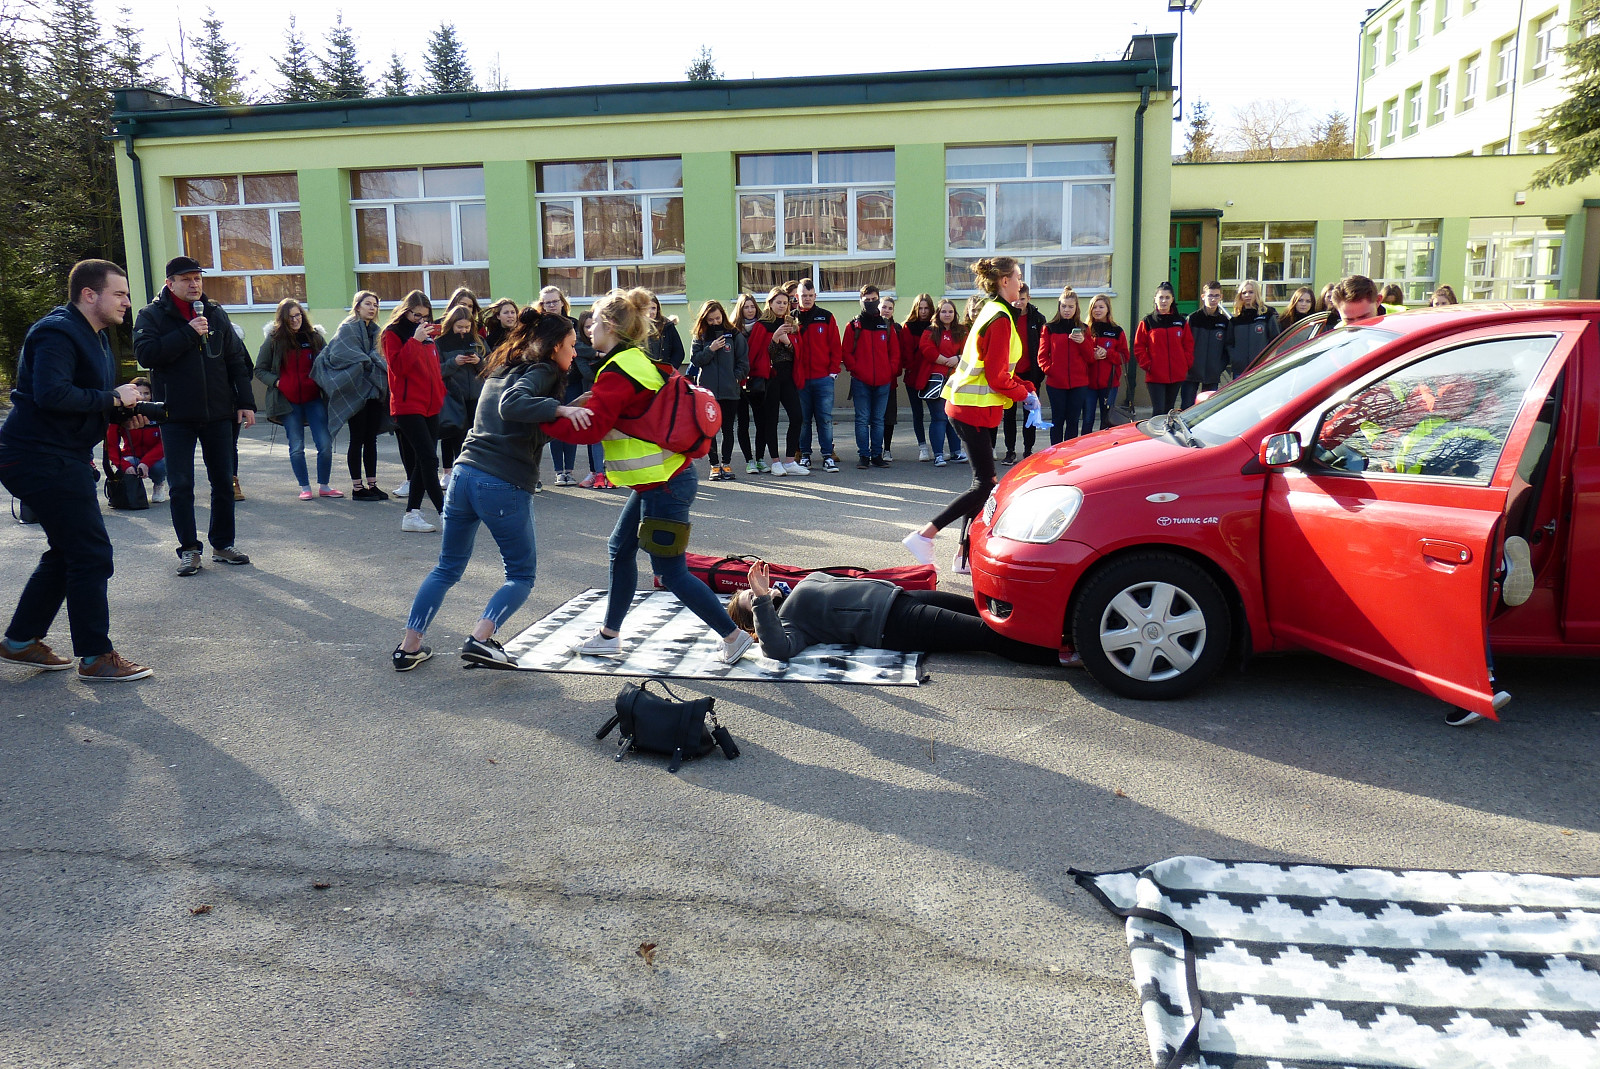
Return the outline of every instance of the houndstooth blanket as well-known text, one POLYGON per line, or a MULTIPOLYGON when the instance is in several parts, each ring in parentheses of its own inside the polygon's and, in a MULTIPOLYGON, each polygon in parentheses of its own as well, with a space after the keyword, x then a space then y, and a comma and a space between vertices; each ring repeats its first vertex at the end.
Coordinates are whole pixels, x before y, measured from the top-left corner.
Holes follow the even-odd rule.
POLYGON ((1099 874, 1072 872, 1110 911, 1127 919, 1127 938, 1155 1065, 1263 1069, 1314 1069, 1396 1067, 1411 1069, 1540 1069, 1600 1066, 1600 878, 1488 872, 1415 871, 1238 862, 1179 856, 1139 869, 1099 874))

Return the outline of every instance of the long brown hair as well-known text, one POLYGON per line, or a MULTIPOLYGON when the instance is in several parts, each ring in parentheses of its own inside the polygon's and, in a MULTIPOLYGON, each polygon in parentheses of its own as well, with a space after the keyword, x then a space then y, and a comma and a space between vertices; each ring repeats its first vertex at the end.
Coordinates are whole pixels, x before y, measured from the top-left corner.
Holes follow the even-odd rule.
POLYGON ((440 336, 441 340, 448 337, 452 333, 455 322, 466 320, 471 327, 470 337, 477 340, 477 319, 470 306, 463 302, 452 306, 448 309, 442 322, 440 336))
POLYGON ((1317 312, 1317 297, 1309 286, 1301 286, 1294 291, 1289 298, 1287 307, 1279 319, 1280 330, 1286 329, 1302 319, 1308 318, 1317 312), (1309 311, 1303 314, 1297 312, 1297 306, 1302 295, 1310 299, 1311 307, 1309 311))
POLYGON ((272 328, 273 336, 280 342, 287 345, 290 339, 300 342, 308 341, 313 333, 309 315, 302 304, 294 298, 285 298, 278 303, 272 328), (298 333, 294 332, 289 324, 290 313, 296 308, 300 309, 302 316, 302 324, 298 333))
POLYGON ((1088 324, 1092 330, 1095 321, 1092 314, 1096 302, 1103 302, 1106 312, 1103 322, 1109 326, 1121 328, 1115 321, 1111 300, 1106 294, 1102 293, 1094 296, 1089 302, 1088 315, 1088 324))
POLYGON ((393 329, 404 321, 406 314, 415 308, 426 308, 431 318, 432 312, 432 302, 422 291, 414 289, 406 294, 393 311, 384 329, 393 329))
POLYGON ((952 298, 945 297, 940 299, 934 306, 934 313, 927 330, 934 331, 943 331, 960 341, 965 338, 966 328, 961 320, 960 311, 952 298), (944 305, 949 305, 952 311, 952 318, 948 328, 941 323, 941 313, 944 305))
POLYGON ((549 361, 556 348, 575 330, 571 319, 564 315, 544 313, 535 305, 522 310, 519 315, 517 324, 505 340, 489 355, 479 375, 484 378, 512 370, 521 365, 549 361))
POLYGON ((719 301, 713 300, 707 300, 702 306, 697 316, 693 326, 692 336, 697 340, 706 340, 708 330, 736 330, 727 312, 719 301), (711 327, 707 322, 709 315, 713 310, 721 315, 721 324, 717 327, 711 327))
POLYGON ((904 325, 909 327, 915 322, 921 322, 925 325, 931 324, 937 312, 937 304, 929 293, 923 292, 916 295, 911 302, 911 312, 907 315, 904 325), (929 312, 924 320, 918 314, 923 305, 925 301, 929 312))
POLYGON ((1080 328, 1083 324, 1083 315, 1081 303, 1074 289, 1070 286, 1064 286, 1058 299, 1055 313, 1049 322, 1053 323, 1064 321, 1060 309, 1060 300, 1071 297, 1075 303, 1073 318, 1069 321, 1072 326, 1080 328))

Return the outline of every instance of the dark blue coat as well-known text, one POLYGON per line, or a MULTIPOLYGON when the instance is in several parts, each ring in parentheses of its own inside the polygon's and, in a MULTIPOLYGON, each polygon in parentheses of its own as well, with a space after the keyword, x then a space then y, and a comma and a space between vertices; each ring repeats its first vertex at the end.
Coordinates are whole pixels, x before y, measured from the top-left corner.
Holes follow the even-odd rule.
POLYGON ((105 332, 97 332, 74 305, 58 306, 31 327, 18 360, 15 386, 11 392, 12 412, 0 429, 0 449, 57 455, 92 463, 92 450, 105 439, 109 414, 115 402, 116 363, 105 332))

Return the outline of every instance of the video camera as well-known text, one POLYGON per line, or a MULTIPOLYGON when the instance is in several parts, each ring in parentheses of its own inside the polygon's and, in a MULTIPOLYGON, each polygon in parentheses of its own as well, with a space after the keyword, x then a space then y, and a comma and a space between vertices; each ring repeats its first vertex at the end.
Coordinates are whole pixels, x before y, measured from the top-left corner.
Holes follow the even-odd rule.
POLYGON ((166 402, 140 401, 133 405, 114 408, 111 415, 112 420, 119 423, 128 422, 137 417, 143 417, 152 423, 158 424, 164 422, 169 418, 166 402))

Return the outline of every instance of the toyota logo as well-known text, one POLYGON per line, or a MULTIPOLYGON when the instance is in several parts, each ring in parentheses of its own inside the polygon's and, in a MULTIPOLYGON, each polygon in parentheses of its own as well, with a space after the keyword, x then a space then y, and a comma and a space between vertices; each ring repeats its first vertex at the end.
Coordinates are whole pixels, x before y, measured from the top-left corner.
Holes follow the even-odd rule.
POLYGON ((1171 525, 1173 519, 1169 516, 1159 516, 1157 520, 1158 525, 1165 527, 1171 525))

